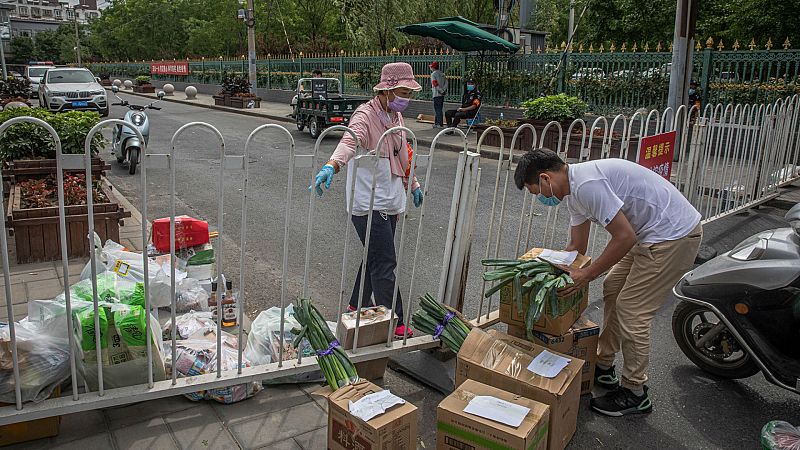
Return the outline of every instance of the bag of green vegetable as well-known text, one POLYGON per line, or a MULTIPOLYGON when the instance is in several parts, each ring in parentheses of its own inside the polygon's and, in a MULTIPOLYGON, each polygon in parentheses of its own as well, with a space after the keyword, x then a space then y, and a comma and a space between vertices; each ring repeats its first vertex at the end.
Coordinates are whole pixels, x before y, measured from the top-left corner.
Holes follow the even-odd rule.
POLYGON ((762 448, 766 450, 800 450, 800 427, 796 427, 785 421, 776 420, 766 423, 761 431, 761 440, 762 448))
POLYGON ((327 382, 332 389, 336 390, 341 387, 358 381, 359 377, 353 364, 338 342, 319 312, 308 299, 299 299, 295 308, 295 318, 303 329, 291 329, 296 338, 292 344, 297 349, 301 347, 304 338, 308 339, 317 356, 317 361, 327 382))

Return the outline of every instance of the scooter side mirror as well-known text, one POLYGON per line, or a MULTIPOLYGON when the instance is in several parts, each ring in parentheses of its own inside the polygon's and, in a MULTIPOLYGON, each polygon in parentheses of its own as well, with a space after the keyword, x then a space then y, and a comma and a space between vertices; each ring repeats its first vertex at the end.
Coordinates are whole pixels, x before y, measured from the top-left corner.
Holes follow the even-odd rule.
POLYGON ((111 87, 112 92, 116 94, 117 93, 119 92, 119 88, 115 85, 111 87))
POLYGON ((163 99, 164 95, 165 97, 165 92, 163 90, 159 90, 161 91, 158 91, 157 96, 159 100, 163 99))

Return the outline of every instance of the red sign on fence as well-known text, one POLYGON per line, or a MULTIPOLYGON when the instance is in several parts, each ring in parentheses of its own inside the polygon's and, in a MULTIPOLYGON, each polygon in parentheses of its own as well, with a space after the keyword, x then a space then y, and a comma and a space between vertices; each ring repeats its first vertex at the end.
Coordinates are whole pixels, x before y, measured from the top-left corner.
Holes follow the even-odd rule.
POLYGON ((641 139, 638 157, 638 163, 643 166, 652 170, 669 181, 671 172, 676 138, 676 131, 669 132, 647 137, 641 139))
POLYGON ((188 76, 189 72, 189 66, 188 61, 179 61, 175 62, 151 62, 151 75, 177 75, 188 76))

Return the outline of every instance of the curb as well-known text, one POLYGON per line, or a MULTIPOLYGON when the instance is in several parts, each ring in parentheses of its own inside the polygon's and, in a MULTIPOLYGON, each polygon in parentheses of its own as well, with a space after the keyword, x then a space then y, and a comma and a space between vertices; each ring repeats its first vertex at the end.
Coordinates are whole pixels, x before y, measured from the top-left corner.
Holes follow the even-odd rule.
MULTIPOLYGON (((266 119, 284 123, 294 124, 294 120, 289 117, 270 114, 259 113, 246 109, 232 108, 216 105, 199 104, 189 100, 178 99, 165 96, 161 101, 166 101, 209 109, 266 119)), ((463 150, 463 146, 455 144, 443 143, 439 143, 436 148, 439 149, 459 153, 463 150)), ((499 160, 500 151, 484 149, 480 152, 482 157, 495 160, 499 160)), ((129 95, 137 96, 145 98, 153 98, 152 95, 136 93, 132 91, 121 91, 119 92, 129 95)), ((417 142, 419 146, 425 146, 430 147, 432 140, 424 138, 419 138, 417 142)), ((476 148, 468 144, 468 150, 474 152, 476 148)), ((107 86, 106 90, 111 90, 107 86)))

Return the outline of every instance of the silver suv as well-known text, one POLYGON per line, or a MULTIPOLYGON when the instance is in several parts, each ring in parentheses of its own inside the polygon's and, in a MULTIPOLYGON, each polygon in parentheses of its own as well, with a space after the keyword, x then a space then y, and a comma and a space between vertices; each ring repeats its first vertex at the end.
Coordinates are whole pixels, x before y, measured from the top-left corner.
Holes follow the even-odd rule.
POLYGON ((110 111, 105 89, 98 81, 89 70, 81 68, 50 68, 44 75, 39 86, 39 101, 41 106, 46 107, 51 111, 57 112, 73 110, 87 110, 99 112, 103 117, 107 117, 110 111))

